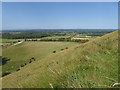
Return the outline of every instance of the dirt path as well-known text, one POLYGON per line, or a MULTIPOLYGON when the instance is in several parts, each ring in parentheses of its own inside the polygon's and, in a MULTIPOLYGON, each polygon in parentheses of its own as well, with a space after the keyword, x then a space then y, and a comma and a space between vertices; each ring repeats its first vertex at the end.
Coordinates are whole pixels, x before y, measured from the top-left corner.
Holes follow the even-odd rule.
POLYGON ((22 42, 18 42, 10 46, 15 46, 20 44, 24 42, 25 41, 20 41, 22 42))

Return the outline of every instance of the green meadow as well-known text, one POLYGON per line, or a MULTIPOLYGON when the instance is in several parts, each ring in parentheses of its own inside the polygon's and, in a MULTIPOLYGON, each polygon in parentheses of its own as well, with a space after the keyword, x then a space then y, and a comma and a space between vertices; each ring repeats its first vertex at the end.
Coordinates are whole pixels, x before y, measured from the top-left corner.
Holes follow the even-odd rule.
POLYGON ((57 52, 55 53, 61 52, 61 49, 67 50, 65 49, 66 47, 70 48, 75 45, 79 43, 67 42, 25 42, 19 45, 7 47, 3 48, 3 54, 2 56, 10 59, 11 60, 6 63, 8 64, 3 65, 3 72, 9 71, 7 72, 13 72, 20 68, 21 64, 26 64, 24 63, 28 64, 30 59, 33 57, 37 60, 40 60, 50 55, 54 54, 56 54, 52 52, 55 51, 57 52))
POLYGON ((20 40, 24 40, 22 39, 0 39, 0 43, 10 43, 17 42, 18 40, 22 41, 20 40))
MULTIPOLYGON (((8 71, 12 72, 11 74, 4 76, 2 80, 3 88, 102 88, 113 88, 113 84, 118 81, 118 54, 117 56, 118 50, 118 36, 117 31, 110 33, 98 38, 91 40, 88 42, 81 44, 70 42, 25 42, 19 45, 14 46, 12 47, 8 47, 3 49, 3 57, 7 57, 11 59, 6 63, 8 64, 3 65, 3 71, 8 71), (32 63, 28 63, 29 59, 31 58, 33 57, 36 59, 32 63), (27 65, 23 67, 20 68, 20 65, 26 63, 27 63, 27 65), (21 70, 17 71, 16 71, 19 67, 20 69, 21 70), (57 51, 54 54, 53 51, 57 51), (67 49, 65 48, 68 47, 67 49)), ((119 86, 114 86, 117 87, 119 86)))

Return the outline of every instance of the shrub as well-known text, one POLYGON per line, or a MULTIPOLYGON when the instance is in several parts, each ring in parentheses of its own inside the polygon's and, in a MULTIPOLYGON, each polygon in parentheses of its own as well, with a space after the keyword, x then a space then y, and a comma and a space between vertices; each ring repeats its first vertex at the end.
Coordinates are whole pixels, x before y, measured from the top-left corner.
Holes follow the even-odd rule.
POLYGON ((10 59, 6 57, 1 58, 3 57, 1 55, 0 60, 1 61, 2 59, 2 64, 0 61, 0 65, 4 65, 5 64, 9 61, 10 61, 10 59))
POLYGON ((20 42, 20 40, 17 41, 20 42))
POLYGON ((58 60, 56 63, 58 64, 58 60))
POLYGON ((33 59, 35 62, 35 58, 34 57, 30 58, 33 59))
POLYGON ((2 77, 6 76, 7 75, 12 74, 9 72, 2 72, 2 77))
POLYGON ((15 70, 17 71, 21 70, 19 69, 15 70))
POLYGON ((30 60, 29 63, 32 63, 32 60, 30 60))
POLYGON ((53 53, 56 53, 56 51, 53 51, 53 53))
POLYGON ((21 67, 24 67, 23 63, 22 65, 21 63, 21 67))
POLYGON ((27 63, 23 64, 26 65, 27 65, 27 63))
POLYGON ((63 50, 65 49, 61 49, 61 51, 63 50))
POLYGON ((67 49, 68 49, 68 47, 64 48, 67 49))

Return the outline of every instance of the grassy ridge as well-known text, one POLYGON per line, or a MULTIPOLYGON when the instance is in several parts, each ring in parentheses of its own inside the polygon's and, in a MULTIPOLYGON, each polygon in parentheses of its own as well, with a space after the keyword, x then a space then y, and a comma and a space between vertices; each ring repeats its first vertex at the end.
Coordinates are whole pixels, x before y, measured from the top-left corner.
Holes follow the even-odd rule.
POLYGON ((63 87, 68 88, 84 88, 89 87, 87 88, 98 87, 112 87, 111 83, 117 82, 118 78, 117 71, 118 73, 118 62, 117 58, 118 40, 117 31, 112 33, 111 33, 90 41, 86 43, 79 45, 74 46, 74 47, 64 51, 54 54, 50 55, 42 60, 35 61, 35 62, 23 68, 19 71, 5 77, 3 77, 3 87, 9 87, 34 88, 44 88, 48 87, 53 88, 59 88, 63 87))

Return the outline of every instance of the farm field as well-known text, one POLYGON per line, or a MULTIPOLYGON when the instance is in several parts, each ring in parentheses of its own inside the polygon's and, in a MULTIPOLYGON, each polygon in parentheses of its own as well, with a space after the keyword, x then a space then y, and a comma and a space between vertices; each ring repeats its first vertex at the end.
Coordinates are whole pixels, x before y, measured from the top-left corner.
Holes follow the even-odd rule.
POLYGON ((19 40, 24 40, 22 39, 0 39, 0 43, 8 43, 17 42, 19 40))
POLYGON ((37 60, 35 61, 40 60, 50 55, 57 53, 58 53, 62 50, 61 49, 67 50, 64 48, 68 47, 66 48, 70 48, 75 45, 79 43, 74 42, 76 43, 72 42, 23 42, 22 44, 14 46, 6 47, 8 48, 4 47, 3 50, 3 58, 6 57, 4 58, 8 58, 11 60, 9 61, 4 65, 3 66, 3 72, 13 72, 20 68, 21 64, 26 64, 24 63, 28 64, 31 58, 33 57, 37 60), (55 53, 52 52, 55 51, 55 53))
POLYGON ((101 36, 93 36, 81 35, 79 35, 79 34, 75 36, 70 39, 74 39, 87 40, 91 40, 99 37, 101 36))
POLYGON ((0 38, 0 45, 7 46, 7 45, 11 45, 18 42, 19 41, 25 40, 23 39, 4 39, 0 38))
POLYGON ((63 38, 67 38, 71 36, 52 36, 50 37, 45 37, 42 39, 46 38, 44 39, 56 39, 63 38))
POLYGON ((118 86, 113 86, 114 83, 118 81, 118 55, 117 57, 118 49, 118 32, 116 31, 111 33, 110 33, 98 38, 94 39, 82 44, 79 44, 75 42, 33 42, 25 42, 17 46, 4 48, 3 52, 3 56, 5 57, 9 57, 10 59, 11 60, 6 63, 8 64, 3 65, 3 71, 6 70, 13 72, 13 73, 3 77, 3 87, 6 88, 102 88, 107 88, 120 87, 118 86), (30 58, 35 57, 35 61, 26 65, 26 66, 22 67, 19 71, 15 71, 17 67, 18 69, 22 63, 28 62, 30 58), (57 51, 54 54, 53 51, 57 51), (12 68, 12 65, 16 66, 12 68), (63 50, 61 52, 61 49, 65 49, 63 50), (64 48, 69 47, 66 49, 64 48), (19 80, 19 85, 18 83, 19 80))

